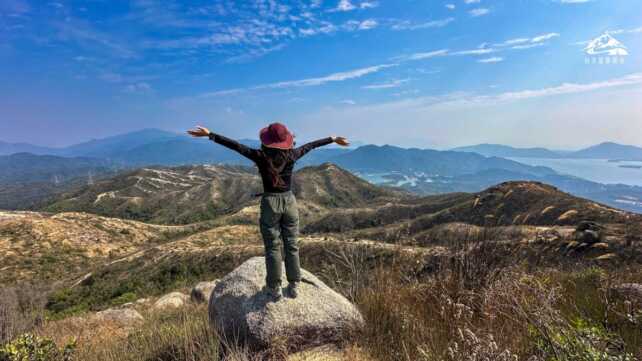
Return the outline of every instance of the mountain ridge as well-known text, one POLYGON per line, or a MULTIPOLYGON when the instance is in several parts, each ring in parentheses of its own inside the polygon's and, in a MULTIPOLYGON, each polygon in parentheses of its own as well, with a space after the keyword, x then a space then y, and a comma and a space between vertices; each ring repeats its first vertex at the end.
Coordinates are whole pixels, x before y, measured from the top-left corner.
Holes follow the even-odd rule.
MULTIPOLYGON (((26 143, 9 143, 0 141, 0 155, 6 155, 21 152, 26 152, 41 155, 76 156, 89 156, 101 158, 116 158, 124 163, 128 162, 127 153, 137 148, 148 146, 159 148, 157 142, 177 141, 184 140, 186 146, 188 137, 182 134, 155 128, 146 128, 139 130, 87 141, 60 148, 45 147, 26 143)), ((642 147, 621 144, 611 141, 607 141, 575 151, 562 151, 552 150, 542 147, 521 148, 506 145, 485 143, 474 145, 452 148, 450 151, 477 153, 489 157, 495 156, 504 158, 521 157, 552 158, 580 158, 597 157, 601 159, 632 160, 642 160, 642 147)), ((133 164, 159 164, 157 159, 146 160, 139 154, 133 164)), ((257 139, 240 139, 241 143, 255 147, 261 146, 257 139)), ((366 144, 359 142, 359 147, 349 148, 344 151, 351 151, 365 147, 377 147, 376 145, 366 144)), ((182 165, 196 161, 183 154, 182 165)), ((432 150, 429 149, 395 147, 410 150, 432 150)), ((173 165, 177 163, 164 162, 163 165, 173 165)), ((180 153, 182 148, 175 148, 176 152, 180 153)), ((396 146, 384 145, 385 149, 396 146)))
POLYGON ((494 156, 510 158, 541 158, 556 159, 560 158, 581 159, 598 159, 621 160, 637 160, 642 161, 642 147, 621 144, 611 141, 607 141, 575 151, 556 151, 541 147, 531 148, 521 148, 498 144, 482 144, 453 148, 453 151, 473 152, 488 156, 494 156))

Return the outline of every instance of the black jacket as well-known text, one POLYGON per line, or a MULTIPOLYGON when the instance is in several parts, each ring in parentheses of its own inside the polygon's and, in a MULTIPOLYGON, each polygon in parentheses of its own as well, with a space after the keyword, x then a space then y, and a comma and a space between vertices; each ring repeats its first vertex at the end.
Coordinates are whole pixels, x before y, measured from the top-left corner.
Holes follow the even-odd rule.
POLYGON ((295 162, 313 149, 322 146, 330 144, 333 142, 331 137, 325 138, 311 142, 296 148, 284 150, 268 148, 264 149, 254 149, 246 146, 236 141, 211 132, 209 138, 215 142, 236 151, 254 162, 258 168, 262 179, 264 191, 271 193, 283 193, 291 190, 292 175, 295 162), (280 186, 276 186, 272 175, 268 170, 268 159, 273 159, 278 152, 287 152, 287 158, 288 160, 279 175, 283 181, 280 186))

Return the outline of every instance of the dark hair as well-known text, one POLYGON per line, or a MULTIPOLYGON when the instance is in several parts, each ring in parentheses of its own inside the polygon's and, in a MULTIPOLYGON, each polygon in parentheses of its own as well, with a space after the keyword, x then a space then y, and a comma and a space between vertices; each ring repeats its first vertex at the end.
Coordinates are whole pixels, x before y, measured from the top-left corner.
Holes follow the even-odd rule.
POLYGON ((285 182, 280 174, 292 159, 290 150, 271 148, 262 145, 262 150, 265 155, 266 168, 269 173, 272 186, 276 188, 280 188, 285 186, 285 182))

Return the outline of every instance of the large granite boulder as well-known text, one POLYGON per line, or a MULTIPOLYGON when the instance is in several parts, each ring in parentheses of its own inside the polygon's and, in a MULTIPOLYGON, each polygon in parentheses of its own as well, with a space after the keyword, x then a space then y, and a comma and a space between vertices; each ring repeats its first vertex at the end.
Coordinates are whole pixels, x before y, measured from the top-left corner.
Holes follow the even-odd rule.
POLYGON ((264 257, 254 257, 244 263, 219 281, 212 294, 209 304, 210 323, 229 339, 244 342, 250 349, 257 350, 268 349, 276 340, 281 345, 285 344, 291 352, 303 350, 308 348, 342 341, 357 329, 363 326, 363 319, 356 307, 341 295, 334 291, 309 272, 302 270, 302 275, 304 280, 301 284, 298 297, 293 299, 286 296, 277 301, 269 297, 264 290, 266 271, 264 257))

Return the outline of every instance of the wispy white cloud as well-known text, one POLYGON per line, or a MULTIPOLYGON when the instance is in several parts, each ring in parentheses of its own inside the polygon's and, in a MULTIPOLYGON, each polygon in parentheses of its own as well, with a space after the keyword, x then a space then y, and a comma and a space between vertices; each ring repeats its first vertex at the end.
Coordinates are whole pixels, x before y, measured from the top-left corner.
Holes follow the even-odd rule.
POLYGON ((501 44, 498 44, 498 46, 513 45, 515 45, 530 42, 530 39, 528 38, 514 38, 516 39, 512 39, 508 40, 501 44))
POLYGON ((359 30, 367 30, 375 28, 378 24, 379 23, 375 20, 373 19, 369 19, 361 22, 358 27, 359 30))
POLYGON ((423 60, 432 58, 445 56, 449 55, 449 49, 442 49, 440 50, 435 50, 435 51, 415 53, 410 55, 402 56, 393 59, 403 61, 408 61, 423 60))
POLYGON ((489 57, 491 58, 486 58, 478 60, 479 63, 498 63, 503 61, 505 59, 501 57, 489 57))
POLYGON ((409 82, 411 80, 408 78, 404 79, 396 79, 388 82, 376 84, 367 85, 362 87, 364 89, 376 90, 380 89, 384 89, 395 88, 399 87, 405 83, 409 82))
POLYGON ((502 101, 509 101, 533 98, 571 94, 588 92, 603 89, 635 85, 642 85, 642 73, 634 73, 623 77, 613 78, 608 80, 590 83, 565 83, 558 86, 533 90, 525 90, 505 93, 495 96, 487 97, 488 99, 502 101))
POLYGON ((448 18, 417 23, 413 22, 407 20, 394 23, 391 27, 392 30, 414 30, 428 28, 435 28, 442 27, 446 26, 455 20, 452 16, 448 18))
POLYGON ((541 42, 557 37, 561 36, 560 35, 559 33, 547 33, 549 34, 545 34, 532 38, 531 41, 533 43, 537 43, 541 42))
POLYGON ((451 51, 450 55, 482 55, 489 54, 495 52, 496 52, 496 50, 492 48, 479 48, 477 49, 467 50, 452 52, 451 51))
POLYGON ((393 58, 396 61, 404 62, 405 61, 415 61, 448 56, 476 56, 485 55, 497 52, 497 49, 491 48, 478 48, 476 49, 463 50, 455 51, 451 51, 447 49, 443 49, 427 52, 421 52, 408 55, 400 56, 393 58))
POLYGON ((469 92, 461 92, 447 93, 442 95, 411 97, 390 102, 364 105, 358 108, 360 112, 387 113, 395 113, 400 111, 421 113, 430 109, 458 108, 470 106, 487 106, 545 97, 554 97, 591 92, 622 87, 642 87, 642 73, 635 73, 622 77, 590 83, 566 83, 559 85, 545 88, 520 90, 487 95, 469 92))
POLYGON ((270 89, 280 89, 317 86, 323 85, 327 83, 338 82, 359 78, 369 74, 376 73, 384 69, 397 66, 397 63, 392 63, 388 64, 383 64, 362 68, 356 69, 349 71, 333 73, 325 76, 288 81, 283 81, 253 86, 246 88, 239 88, 229 89, 211 92, 200 95, 199 98, 205 98, 216 97, 239 94, 248 91, 270 89))
POLYGON ((352 0, 340 0, 335 8, 328 10, 331 12, 343 12, 352 11, 358 9, 369 9, 378 7, 379 3, 376 1, 363 1, 357 4, 352 2, 352 0))
POLYGON ((364 1, 358 6, 362 9, 374 8, 379 6, 379 3, 375 1, 364 1))
POLYGON ((456 9, 456 5, 454 4, 445 4, 445 7, 450 10, 454 10, 456 9))
POLYGON ((124 92, 132 94, 145 94, 149 93, 153 91, 153 89, 148 83, 144 82, 140 82, 138 83, 130 84, 126 86, 123 90, 124 92))
POLYGON ((321 77, 304 79, 300 80, 279 82, 256 87, 254 89, 275 88, 305 87, 312 86, 316 86, 331 82, 337 82, 362 77, 369 74, 378 72, 386 68, 397 66, 397 64, 383 64, 344 72, 340 72, 321 77))
MULTIPOLYGON (((422 52, 392 58, 397 61, 410 61, 421 60, 439 57, 450 56, 479 56, 503 52, 507 49, 517 50, 538 47, 546 45, 548 40, 559 37, 560 33, 546 33, 529 38, 525 37, 521 38, 515 38, 496 44, 482 43, 478 48, 474 49, 452 51, 447 49, 443 49, 427 52, 422 52)), ((503 57, 497 56, 479 60, 479 62, 486 63, 504 61, 503 57)))
POLYGON ((337 11, 349 11, 353 10, 357 8, 356 6, 352 4, 350 0, 340 0, 336 8, 334 9, 337 11))
POLYGON ((642 27, 637 27, 639 28, 627 29, 620 29, 609 31, 606 32, 613 35, 624 34, 629 34, 638 33, 642 33, 642 27))
POLYGON ((357 104, 354 100, 350 99, 345 99, 340 102, 341 104, 350 105, 355 105, 357 104))
POLYGON ((502 43, 494 44, 494 46, 499 48, 506 47, 510 47, 513 49, 527 49, 531 48, 545 45, 546 41, 559 37, 561 34, 553 32, 551 33, 547 33, 535 36, 531 38, 526 37, 510 39, 502 43))
POLYGON ((532 43, 516 45, 511 47, 511 49, 518 50, 522 50, 534 48, 539 47, 546 45, 546 43, 542 42, 538 43, 532 43))
POLYGON ((323 21, 316 26, 303 28, 298 30, 300 35, 305 37, 309 36, 313 36, 319 34, 328 34, 333 33, 339 30, 339 27, 327 21, 323 21))
POLYGON ((241 54, 229 57, 224 61, 227 63, 244 63, 261 57, 266 55, 266 54, 280 50, 284 48, 286 44, 279 44, 269 47, 261 47, 249 49, 245 52, 241 54))
POLYGON ((59 41, 72 42, 87 48, 97 49, 104 54, 121 58, 133 58, 137 57, 137 53, 126 44, 113 38, 108 34, 96 30, 88 24, 80 21, 72 20, 61 22, 55 22, 53 25, 56 30, 54 37, 59 41))
POLYGON ((181 50, 191 55, 197 52, 213 52, 227 55, 227 63, 248 61, 286 47, 288 43, 298 38, 353 31, 373 29, 379 25, 378 19, 351 20, 340 23, 323 15, 326 11, 339 12, 348 12, 353 10, 368 9, 378 6, 378 1, 341 0, 331 1, 293 2, 286 5, 272 0, 243 2, 216 2, 212 5, 192 6, 169 6, 160 0, 139 0, 134 7, 134 13, 129 17, 129 21, 135 21, 162 28, 174 28, 189 29, 189 31, 180 31, 176 34, 191 34, 173 37, 149 38, 142 43, 145 50, 168 49, 181 50), (326 4, 332 6, 329 10, 326 4))
POLYGON ((480 0, 464 0, 464 3, 467 4, 474 4, 479 3, 482 1, 480 0))
POLYGON ((478 17, 482 16, 487 15, 490 13, 490 9, 486 8, 477 8, 469 11, 469 14, 474 17, 478 17))

